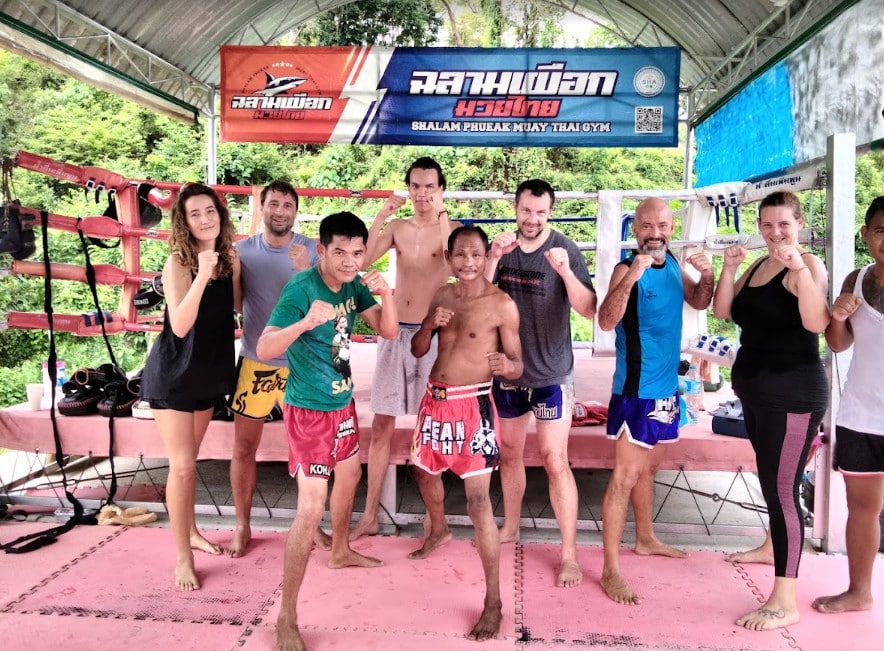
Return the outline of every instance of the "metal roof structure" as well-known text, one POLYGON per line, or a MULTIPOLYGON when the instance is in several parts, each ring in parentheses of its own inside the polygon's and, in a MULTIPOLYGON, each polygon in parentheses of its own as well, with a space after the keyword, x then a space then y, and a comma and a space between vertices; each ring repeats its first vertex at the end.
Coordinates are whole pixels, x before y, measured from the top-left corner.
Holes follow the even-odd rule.
MULTIPOLYGON (((184 119, 194 119, 200 114, 214 118, 220 64, 219 49, 221 45, 272 45, 296 27, 322 13, 351 2, 336 0, 55 0, 0 0, 0 46, 43 62, 70 75, 163 112, 184 119)), ((755 76, 797 46, 858 0, 550 0, 546 3, 596 22, 633 46, 678 46, 682 52, 680 85, 686 99, 684 117, 694 125, 755 76)))

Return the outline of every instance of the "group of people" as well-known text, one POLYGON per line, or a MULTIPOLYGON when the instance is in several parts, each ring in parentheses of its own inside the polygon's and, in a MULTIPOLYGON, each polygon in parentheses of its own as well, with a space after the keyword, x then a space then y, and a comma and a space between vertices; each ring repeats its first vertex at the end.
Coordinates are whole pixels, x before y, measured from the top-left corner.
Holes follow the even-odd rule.
POLYGON ((768 510, 776 579, 768 601, 736 622, 754 631, 784 626, 798 621, 795 583, 804 535, 797 493, 804 459, 828 404, 828 386, 819 355, 818 334, 823 332, 835 352, 856 346, 836 434, 835 463, 847 479, 849 515, 847 534, 851 581, 847 592, 813 602, 823 612, 870 608, 877 517, 884 494, 884 399, 873 381, 873 352, 884 331, 884 197, 871 204, 862 233, 875 263, 848 276, 831 312, 826 301, 826 268, 817 257, 801 248, 797 236, 805 221, 795 195, 777 191, 760 202, 758 225, 769 251, 736 278, 747 251, 738 245, 727 250, 716 290, 710 258, 698 253, 681 264, 668 248, 675 227, 669 205, 659 198, 644 199, 634 211, 635 251, 614 267, 607 294, 599 307, 586 263, 576 244, 549 225, 556 194, 548 182, 531 178, 518 186, 514 199, 516 230, 489 239, 482 229, 451 221, 444 204, 445 176, 437 161, 422 156, 404 174, 413 215, 394 219, 407 199, 391 194, 370 226, 348 211, 331 215, 320 222, 318 242, 293 232, 298 210, 298 192, 283 180, 269 184, 260 195, 264 231, 237 243, 225 205, 208 185, 188 184, 173 205, 169 257, 163 270, 167 307, 162 331, 151 351, 142 377, 142 397, 149 402, 169 457, 167 500, 177 554, 174 582, 185 591, 199 588, 192 549, 238 557, 246 552, 251 536, 250 513, 256 482, 255 458, 266 416, 281 402, 289 447, 289 471, 298 483, 297 512, 286 540, 281 611, 276 625, 279 649, 304 649, 297 618, 297 601, 312 547, 331 549, 329 567, 382 565, 350 548, 351 539, 377 534, 379 505, 397 415, 416 414, 411 457, 427 513, 422 544, 409 557, 424 558, 453 538, 444 516, 441 473, 449 469, 462 478, 487 586, 481 614, 468 636, 478 641, 496 636, 500 626, 499 545, 518 540, 526 479, 522 454, 532 415, 562 544, 556 585, 573 588, 583 580, 576 544, 578 494, 566 453, 574 402, 570 310, 616 332, 616 356, 607 432, 615 442, 615 466, 603 500, 604 563, 599 584, 612 601, 636 605, 641 599, 620 571, 619 552, 630 502, 636 519, 635 553, 683 557, 685 553, 658 540, 652 528, 654 477, 664 443, 677 441, 679 422, 678 369, 680 357, 683 303, 735 321, 741 328, 741 346, 733 372, 733 387, 742 402, 768 510), (196 460, 217 396, 227 395, 236 420, 230 476, 237 517, 233 538, 223 550, 198 532, 193 516, 196 460), (349 363, 349 336, 357 314, 379 333, 365 505, 362 519, 350 530, 354 498, 361 475, 359 430, 349 363), (504 500, 504 524, 497 528, 489 497, 491 472, 499 467, 504 500), (391 248, 397 252, 395 291, 371 265, 391 248), (234 311, 244 314, 240 361, 234 367, 234 311), (330 537, 320 528, 332 473, 330 537))

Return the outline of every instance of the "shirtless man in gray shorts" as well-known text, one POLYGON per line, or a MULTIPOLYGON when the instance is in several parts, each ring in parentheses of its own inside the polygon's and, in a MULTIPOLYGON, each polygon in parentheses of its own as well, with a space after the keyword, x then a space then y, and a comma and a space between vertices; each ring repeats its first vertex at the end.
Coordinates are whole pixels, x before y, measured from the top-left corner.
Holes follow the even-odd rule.
POLYGON ((394 340, 379 339, 370 406, 374 414, 368 462, 366 503, 362 517, 350 534, 351 539, 378 534, 378 515, 382 486, 389 463, 391 441, 397 415, 416 414, 422 396, 425 392, 429 374, 437 355, 435 338, 428 354, 418 359, 411 354, 411 339, 420 327, 436 289, 447 282, 451 270, 442 255, 450 232, 461 224, 450 221, 441 196, 446 186, 445 177, 439 164, 430 157, 421 157, 410 166, 405 175, 405 181, 414 211, 413 217, 388 221, 405 203, 405 197, 391 195, 378 213, 370 229, 365 262, 366 267, 372 264, 390 249, 395 249, 397 255, 394 299, 400 321, 398 338, 394 340))

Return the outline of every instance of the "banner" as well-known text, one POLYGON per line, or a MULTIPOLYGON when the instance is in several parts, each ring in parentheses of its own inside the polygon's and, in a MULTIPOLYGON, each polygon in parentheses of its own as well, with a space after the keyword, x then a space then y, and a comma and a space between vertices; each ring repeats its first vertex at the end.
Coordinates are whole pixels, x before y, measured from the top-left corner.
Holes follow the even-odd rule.
POLYGON ((562 49, 313 47, 221 47, 221 136, 226 141, 256 142, 490 146, 562 146, 601 147, 677 146, 679 48, 562 49))

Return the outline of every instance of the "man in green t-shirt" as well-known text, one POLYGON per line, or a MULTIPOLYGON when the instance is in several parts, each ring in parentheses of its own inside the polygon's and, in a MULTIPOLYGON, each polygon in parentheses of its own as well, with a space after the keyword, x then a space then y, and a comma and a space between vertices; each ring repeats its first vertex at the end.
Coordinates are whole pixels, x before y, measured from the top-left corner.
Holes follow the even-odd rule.
POLYGON ((255 349, 260 359, 271 359, 285 352, 289 368, 284 410, 284 420, 289 443, 289 471, 298 483, 297 511, 286 541, 281 609, 277 622, 278 648, 305 648, 297 627, 297 599, 313 543, 313 535, 322 518, 328 493, 327 481, 333 470, 336 475, 331 497, 332 551, 328 566, 334 569, 350 566, 377 567, 382 561, 361 555, 349 548, 349 528, 355 491, 361 475, 357 417, 352 395, 352 383, 347 342, 357 313, 385 339, 398 335, 398 321, 391 289, 378 271, 368 271, 360 278, 357 272, 362 268, 368 234, 365 224, 354 214, 346 212, 328 216, 320 223, 317 266, 297 274, 286 284, 255 349), (382 298, 380 306, 373 297, 372 291, 382 298))

